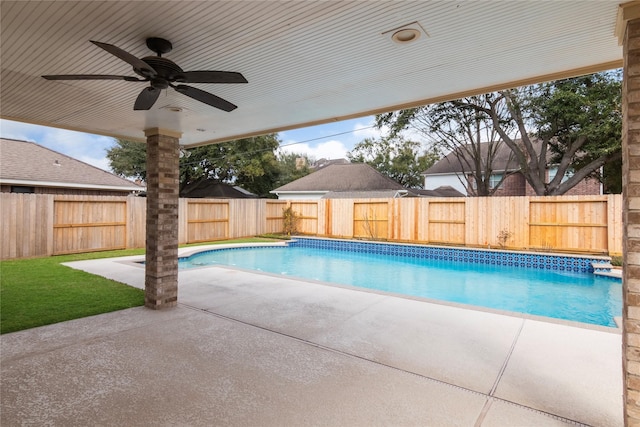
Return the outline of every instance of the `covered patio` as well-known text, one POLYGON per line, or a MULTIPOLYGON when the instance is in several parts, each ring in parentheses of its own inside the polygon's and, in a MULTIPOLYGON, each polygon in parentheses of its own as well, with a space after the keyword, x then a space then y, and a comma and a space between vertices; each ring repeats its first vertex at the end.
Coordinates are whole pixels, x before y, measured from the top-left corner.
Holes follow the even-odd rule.
MULTIPOLYGON (((625 424, 640 426, 640 189, 640 12, 640 1, 619 5, 617 1, 575 1, 475 2, 471 1, 381 2, 188 2, 35 2, 3 1, 0 5, 2 33, 0 90, 2 118, 147 142, 147 266, 145 274, 146 306, 153 309, 171 308, 185 301, 178 294, 177 245, 178 147, 189 147, 389 111, 527 84, 611 69, 624 66, 623 123, 623 168, 625 236, 624 319, 621 365, 624 375, 625 424), (249 84, 200 84, 192 74, 193 89, 183 87, 164 81, 153 81, 153 69, 138 73, 146 83, 132 81, 138 60, 158 61, 144 44, 149 37, 161 37, 171 42, 174 50, 164 55, 187 71, 222 70, 241 73, 249 84), (40 76, 71 74, 121 76, 117 79, 47 81, 40 76), (239 105, 228 113, 198 99, 213 100, 201 90, 239 105), (152 92, 159 97, 152 107, 133 112, 134 103, 152 92)), ((147 396, 154 401, 155 416, 170 415, 158 402, 170 402, 174 394, 203 392, 197 387, 180 389, 180 377, 172 375, 189 371, 171 352, 178 346, 178 318, 190 310, 183 306, 167 313, 133 310, 145 319, 164 319, 161 328, 137 341, 137 350, 163 349, 154 360, 142 358, 150 375, 166 379, 164 390, 155 389, 147 396)), ((17 368, 11 371, 24 374, 10 380, 2 373, 3 400, 6 387, 20 387, 30 374, 17 368)), ((208 318, 203 325, 223 342, 226 337, 219 319, 208 318)), ((67 326, 60 325, 30 333, 50 335, 58 342, 67 326)), ((4 360, 8 341, 19 348, 26 335, 2 336, 4 360)), ((58 387, 52 375, 51 389, 62 395, 87 378, 58 387)), ((96 398, 97 387, 80 398, 88 403, 96 398)), ((117 417, 116 406, 95 414, 117 417)), ((405 390, 402 384, 390 380, 386 386, 405 390)), ((230 396, 216 402, 223 406, 234 400, 230 396)), ((461 366, 462 373, 472 376, 473 368, 461 366)), ((218 392, 236 390, 221 383, 218 392)), ((306 423, 323 423, 311 415, 306 423)), ((271 355, 276 347, 266 346, 264 352, 271 355)), ((396 414, 406 413, 398 401, 396 414)), ((420 410, 417 401, 405 407, 420 410)), ((577 361, 579 356, 567 350, 569 356, 577 361)), ((294 326, 301 320, 286 318, 294 326)), ((449 334, 465 330, 444 329, 449 334)))
MULTIPOLYGON (((622 424, 622 374, 620 369, 621 337, 619 329, 502 314, 498 312, 395 296, 390 294, 219 267, 211 267, 180 271, 180 301, 176 309, 156 311, 136 308, 2 336, 2 425, 148 425, 301 426, 306 425, 349 426, 540 426, 571 425, 616 426, 622 424)), ((143 288, 144 269, 127 258, 72 262, 66 265, 143 288)), ((180 253, 193 252, 199 248, 184 248, 180 253)))

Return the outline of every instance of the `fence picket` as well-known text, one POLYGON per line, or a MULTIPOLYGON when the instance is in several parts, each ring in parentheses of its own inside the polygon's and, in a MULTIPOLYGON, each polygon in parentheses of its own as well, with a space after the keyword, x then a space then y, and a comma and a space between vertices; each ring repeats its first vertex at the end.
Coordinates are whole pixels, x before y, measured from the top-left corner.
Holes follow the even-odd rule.
MULTIPOLYGON (((283 208, 290 206, 301 218, 298 231, 303 234, 342 238, 371 238, 390 241, 464 245, 473 247, 504 246, 511 249, 567 251, 619 255, 622 251, 622 195, 593 196, 458 198, 349 199, 289 201, 261 199, 181 199, 179 206, 179 242, 183 243, 242 237, 281 232, 283 225, 283 208)), ((146 199, 136 197, 43 195, 0 193, 1 230, 0 259, 7 259, 120 248, 145 247, 146 199)))

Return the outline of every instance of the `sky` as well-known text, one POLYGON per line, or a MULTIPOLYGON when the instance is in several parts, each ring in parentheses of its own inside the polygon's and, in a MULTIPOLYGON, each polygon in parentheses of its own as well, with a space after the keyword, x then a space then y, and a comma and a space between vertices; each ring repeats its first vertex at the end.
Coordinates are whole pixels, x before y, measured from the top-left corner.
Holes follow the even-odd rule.
MULTIPOLYGON (((287 131, 279 133, 282 151, 300 154, 305 154, 310 158, 317 160, 322 158, 329 159, 346 158, 347 152, 353 149, 354 145, 366 138, 376 138, 380 136, 380 131, 374 127, 374 115, 361 118, 287 131)), ((48 148, 105 170, 110 171, 109 162, 106 157, 107 150, 115 144, 114 138, 66 130, 0 119, 0 137, 34 142, 48 148)))

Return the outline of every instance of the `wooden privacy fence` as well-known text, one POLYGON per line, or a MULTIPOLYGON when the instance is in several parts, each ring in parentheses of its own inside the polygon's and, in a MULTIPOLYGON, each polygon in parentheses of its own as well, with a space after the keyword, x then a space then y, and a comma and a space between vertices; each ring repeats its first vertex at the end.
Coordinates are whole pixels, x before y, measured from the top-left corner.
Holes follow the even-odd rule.
POLYGON ((186 217, 187 227, 187 243, 201 242, 227 239, 229 235, 229 201, 220 201, 193 199, 187 199, 187 213, 186 217))
MULTIPOLYGON (((622 197, 618 195, 594 196, 455 198, 347 199, 292 201, 260 199, 179 199, 179 243, 199 242, 281 232, 283 228, 283 210, 289 206, 300 218, 298 229, 301 234, 328 237, 365 239, 514 249, 619 254, 622 250, 622 197)), ((0 193, 1 245, 0 259, 6 259, 124 248, 139 248, 145 245, 146 199, 136 197, 68 196, 0 193)))
POLYGON ((127 233, 127 203, 123 200, 58 200, 54 202, 53 239, 53 254, 60 254, 75 253, 85 251, 115 249, 123 249, 127 247, 126 237, 127 233))

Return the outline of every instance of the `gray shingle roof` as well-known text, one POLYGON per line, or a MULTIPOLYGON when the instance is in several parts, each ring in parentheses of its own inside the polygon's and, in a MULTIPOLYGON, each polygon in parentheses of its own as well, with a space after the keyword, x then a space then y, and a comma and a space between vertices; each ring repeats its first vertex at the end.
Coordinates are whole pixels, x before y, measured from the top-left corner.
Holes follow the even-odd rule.
POLYGON ((416 195, 411 192, 414 190, 379 190, 377 191, 343 191, 329 192, 323 195, 321 199, 362 199, 385 198, 390 198, 413 197, 416 195))
POLYGON ((83 162, 47 148, 32 142, 0 138, 0 182, 7 183, 25 182, 34 183, 39 183, 43 186, 52 186, 70 188, 98 188, 114 190, 130 191, 143 190, 144 188, 130 181, 83 162))
MULTIPOLYGON (((456 151, 452 152, 437 162, 424 172, 423 175, 440 174, 467 172, 471 172, 467 167, 465 162, 460 162, 457 157, 456 151)), ((519 169, 517 162, 514 157, 510 162, 511 149, 504 143, 501 143, 495 156, 492 167, 493 171, 515 170, 519 169)), ((486 158, 486 154, 488 147, 488 143, 482 143, 480 148, 483 158, 486 158)), ((465 151, 465 156, 469 156, 468 155, 465 151)))
POLYGON ((337 191, 341 192, 348 191, 395 190, 400 190, 405 189, 402 185, 381 174, 372 167, 366 164, 360 163, 351 163, 349 164, 336 164, 330 165, 308 175, 271 191, 272 192, 282 192, 293 191, 297 192, 312 191, 337 191))
POLYGON ((465 195, 451 186, 441 186, 432 190, 424 189, 412 189, 413 192, 421 196, 426 197, 465 197, 465 195))
POLYGON ((257 198, 258 196, 238 186, 234 186, 224 183, 212 180, 203 179, 189 184, 184 187, 180 193, 180 197, 195 198, 257 198))

